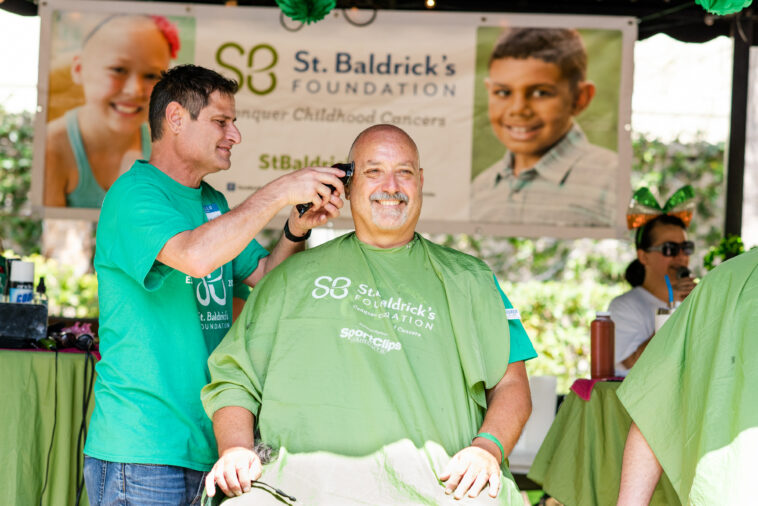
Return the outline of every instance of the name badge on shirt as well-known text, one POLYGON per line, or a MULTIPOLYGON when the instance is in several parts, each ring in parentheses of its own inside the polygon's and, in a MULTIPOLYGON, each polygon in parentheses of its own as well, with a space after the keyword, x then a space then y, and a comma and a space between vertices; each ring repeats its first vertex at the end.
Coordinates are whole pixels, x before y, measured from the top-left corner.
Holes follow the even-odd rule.
POLYGON ((222 214, 217 204, 212 202, 211 204, 207 204, 203 206, 203 210, 208 220, 210 221, 218 217, 222 214))
POLYGON ((508 320, 520 320, 520 314, 518 310, 514 308, 508 308, 510 309, 506 309, 506 316, 508 320))

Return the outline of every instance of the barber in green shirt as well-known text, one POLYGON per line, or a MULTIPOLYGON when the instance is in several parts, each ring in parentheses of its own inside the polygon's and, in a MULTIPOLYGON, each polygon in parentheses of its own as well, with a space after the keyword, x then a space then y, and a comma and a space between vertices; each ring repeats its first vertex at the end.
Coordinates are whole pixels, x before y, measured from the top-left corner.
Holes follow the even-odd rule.
POLYGON ((91 505, 123 501, 130 504, 190 504, 201 490, 202 478, 217 458, 212 430, 197 393, 208 381, 207 358, 231 326, 234 285, 254 285, 285 258, 303 249, 300 239, 309 229, 337 215, 342 204, 326 185, 342 187, 339 177, 344 173, 331 168, 303 169, 275 179, 230 211, 224 196, 203 180, 209 174, 229 169, 232 147, 242 140, 234 123, 236 83, 209 69, 186 64, 167 71, 153 90, 150 103, 150 119, 153 142, 150 161, 140 160, 114 183, 105 197, 98 226, 95 266, 98 275, 100 354, 94 390, 95 404, 85 447, 84 475, 91 505), (293 210, 285 233, 270 254, 253 239, 276 213, 291 204, 310 201, 316 205, 301 217, 293 210))

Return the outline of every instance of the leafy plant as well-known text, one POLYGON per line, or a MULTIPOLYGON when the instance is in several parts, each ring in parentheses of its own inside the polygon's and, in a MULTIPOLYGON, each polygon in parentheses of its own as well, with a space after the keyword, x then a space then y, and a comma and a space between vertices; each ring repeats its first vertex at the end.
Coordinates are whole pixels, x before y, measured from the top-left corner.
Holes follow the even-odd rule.
POLYGON ((745 248, 742 240, 740 236, 732 234, 728 234, 726 237, 722 238, 716 246, 711 247, 704 257, 704 266, 706 270, 710 271, 720 263, 733 257, 745 252, 745 248))
POLYGON ((42 221, 32 216, 31 209, 28 199, 31 183, 32 149, 33 128, 32 114, 28 112, 17 114, 6 113, 0 105, 0 238, 5 247, 28 253, 40 252, 40 239, 42 231, 42 221))

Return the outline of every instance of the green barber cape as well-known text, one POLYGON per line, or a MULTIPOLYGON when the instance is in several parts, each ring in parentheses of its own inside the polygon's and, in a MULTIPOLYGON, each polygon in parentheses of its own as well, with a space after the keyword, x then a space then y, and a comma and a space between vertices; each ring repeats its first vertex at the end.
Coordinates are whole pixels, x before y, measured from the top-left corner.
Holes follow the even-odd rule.
POLYGON ((227 499, 219 488, 215 497, 204 501, 202 506, 212 506, 222 503, 226 506, 272 506, 293 505, 345 506, 356 505, 388 506, 411 505, 440 506, 491 506, 507 504, 520 506, 524 504, 512 482, 503 482, 504 490, 494 499, 489 496, 486 488, 475 498, 466 497, 456 501, 433 477, 443 469, 449 458, 444 449, 436 443, 428 442, 420 449, 407 439, 387 445, 369 455, 361 457, 349 457, 326 452, 290 454, 282 450, 277 460, 263 469, 263 473, 258 481, 254 482, 250 491, 237 497, 227 499), (295 497, 294 502, 285 496, 295 497))
POLYGON ((755 504, 755 461, 758 451, 758 248, 725 262, 704 278, 651 341, 647 348, 618 391, 619 398, 653 450, 683 504, 712 505, 755 504))
MULTIPOLYGON (((212 382, 202 390, 202 401, 209 416, 224 406, 241 406, 254 413, 263 442, 282 449, 284 457, 273 463, 282 478, 293 455, 325 452, 337 458, 367 459, 386 454, 387 447, 407 440, 416 454, 411 460, 426 463, 416 476, 398 477, 396 484, 377 473, 360 473, 349 478, 364 483, 365 490, 387 488, 387 501, 401 488, 428 498, 422 490, 440 490, 437 477, 447 459, 428 457, 425 449, 432 445, 449 457, 468 445, 483 421, 486 405, 485 390, 494 386, 503 376, 509 361, 509 330, 505 311, 490 270, 480 260, 434 244, 417 235, 407 246, 383 250, 362 243, 351 233, 292 257, 266 276, 253 292, 241 316, 208 361, 212 382)), ((522 501, 506 467, 499 504, 522 501)))

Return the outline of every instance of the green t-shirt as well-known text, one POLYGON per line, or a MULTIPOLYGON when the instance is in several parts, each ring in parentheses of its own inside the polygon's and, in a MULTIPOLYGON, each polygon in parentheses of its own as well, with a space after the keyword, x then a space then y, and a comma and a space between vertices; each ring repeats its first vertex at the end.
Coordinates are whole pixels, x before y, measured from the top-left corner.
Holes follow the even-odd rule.
POLYGON ((137 161, 130 170, 115 182, 104 200, 98 225, 95 264, 98 277, 100 350, 102 358, 96 366, 95 403, 85 450, 87 455, 107 461, 174 465, 199 470, 208 470, 218 457, 210 422, 204 414, 198 393, 208 381, 207 358, 231 326, 233 284, 248 278, 266 252, 255 240, 233 260, 202 279, 194 278, 158 262, 156 257, 167 241, 178 233, 193 229, 229 210, 225 197, 204 182, 197 189, 183 186, 147 162, 137 161))
POLYGON ((510 337, 510 346, 509 363, 528 360, 535 358, 537 354, 522 324, 519 311, 515 309, 510 301, 502 290, 495 276, 493 275, 496 288, 506 309, 506 315, 508 322, 510 337))
POLYGON ((241 299, 246 301, 249 296, 251 292, 250 287, 240 282, 235 282, 233 289, 233 297, 241 299))
POLYGON ((351 233, 321 246, 289 258, 259 284, 234 327, 208 361, 213 381, 202 392, 203 403, 209 415, 225 405, 241 406, 255 413, 262 440, 296 453, 320 450, 354 456, 367 455, 392 442, 409 438, 418 448, 433 440, 451 455, 468 445, 482 422, 485 410, 484 389, 493 387, 502 377, 509 362, 508 320, 490 270, 478 259, 429 243, 418 236, 406 246, 389 249, 374 248, 361 242, 351 233))

